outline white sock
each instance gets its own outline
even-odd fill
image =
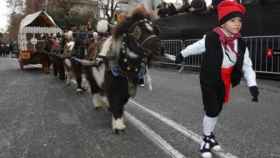
[[[215,128],[216,122],[217,124],[218,117],[208,117],[206,114],[203,119],[203,134],[207,136],[211,135],[211,132],[213,132]]]

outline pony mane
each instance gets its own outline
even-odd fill
[[[124,21],[118,24],[115,29],[113,33],[113,38],[116,39],[120,38],[123,34],[128,32],[129,27],[137,21],[147,18],[145,19],[149,19],[149,17],[145,14],[146,13],[140,10],[135,10],[137,11],[134,11],[132,15],[124,20]]]

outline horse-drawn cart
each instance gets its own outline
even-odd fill
[[[51,34],[55,34],[59,33],[62,34],[62,30],[57,26],[52,18],[44,11],[40,11],[35,13],[27,15],[26,17],[21,20],[18,36],[19,54],[19,55],[18,59],[20,67],[23,71],[24,65],[31,64],[42,64],[42,69],[46,74],[49,70],[49,63],[48,54],[44,53],[46,42],[46,37],[50,36]]]

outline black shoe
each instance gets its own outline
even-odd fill
[[[212,158],[211,148],[210,145],[210,141],[209,137],[205,136],[204,135],[203,141],[200,148],[201,156],[203,158]]]
[[[138,80],[138,85],[142,87],[144,87],[144,78],[142,78]]]
[[[82,87],[77,87],[76,90],[76,92],[81,92],[86,91],[86,89]]]
[[[210,136],[205,136],[208,137],[210,144],[210,146],[211,150],[216,151],[221,151],[222,149],[218,142],[217,141],[214,134],[212,132]]]
[[[176,55],[175,62],[175,64],[179,64],[183,62],[184,58],[180,52]]]

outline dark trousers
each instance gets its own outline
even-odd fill
[[[81,86],[82,82],[82,65],[78,62],[76,60],[72,59],[71,61],[73,70],[75,77],[75,78],[77,82],[77,88],[82,88],[82,84]]]
[[[201,84],[202,98],[205,112],[208,117],[217,117],[220,113],[222,110],[224,100],[224,96],[225,90],[224,92],[224,87],[223,83],[210,84],[201,82]]]

